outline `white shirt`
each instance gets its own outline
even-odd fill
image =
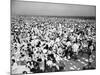
[[[72,47],[74,52],[77,52],[79,47],[79,44],[75,44],[77,43],[73,44],[73,46]]]

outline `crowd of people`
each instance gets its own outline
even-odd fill
[[[47,16],[12,16],[11,19],[11,70],[12,74],[18,74],[35,73],[54,72],[64,71],[79,70],[95,69],[96,67],[96,25],[96,21],[95,19],[77,18],[58,17]]]

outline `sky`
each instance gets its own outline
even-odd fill
[[[51,16],[96,16],[96,6],[88,5],[81,5],[71,4],[55,3],[41,2],[27,1],[22,1],[12,0],[11,5],[11,15],[36,15]]]

